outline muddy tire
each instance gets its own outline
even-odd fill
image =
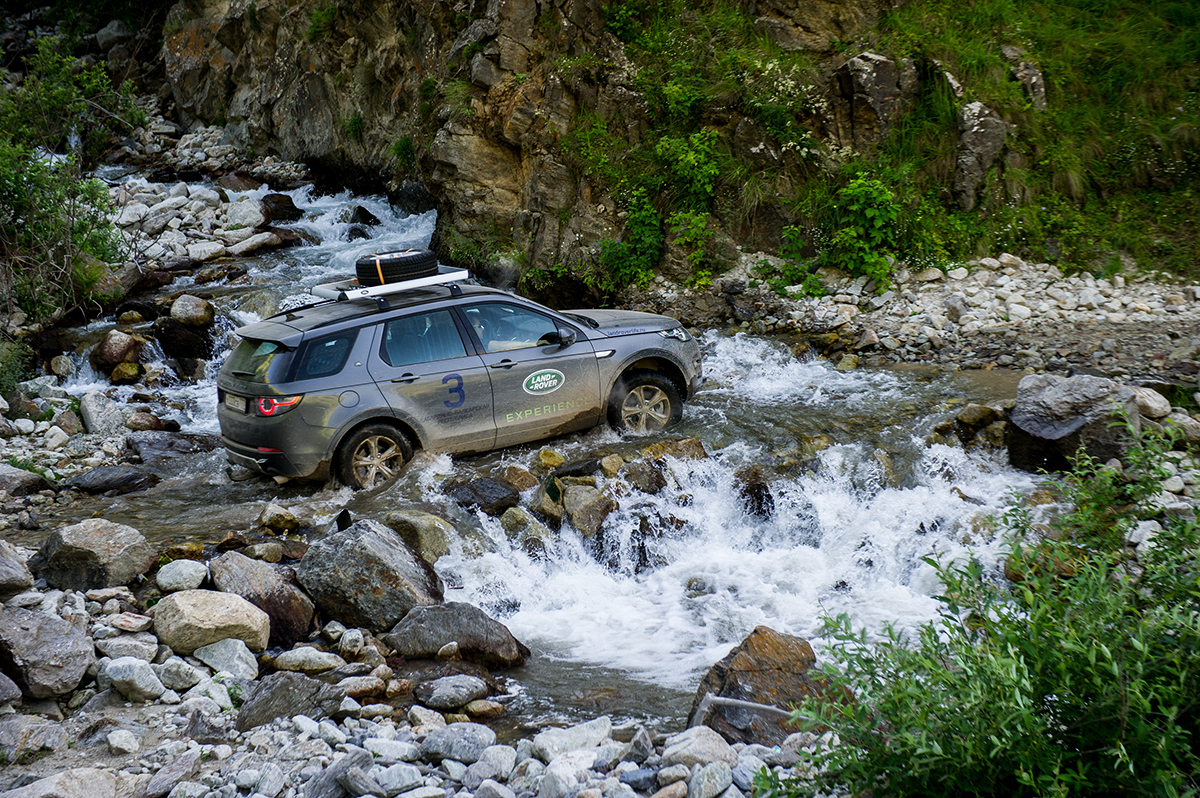
[[[619,380],[610,397],[607,416],[610,426],[619,432],[637,435],[643,435],[665,429],[678,423],[682,415],[682,400],[678,390],[672,382],[656,372],[646,371],[634,371]]]
[[[413,457],[413,448],[406,435],[395,427],[385,424],[373,424],[362,428],[350,435],[340,446],[335,462],[336,475],[342,483],[356,490],[372,488],[391,480],[402,471],[404,466]]]
[[[361,285],[372,287],[432,276],[438,273],[438,264],[436,256],[430,250],[407,250],[409,251],[374,254],[359,258],[356,262],[357,279]]]

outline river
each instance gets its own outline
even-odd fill
[[[1016,375],[993,372],[946,373],[922,370],[857,370],[841,373],[826,361],[796,358],[784,339],[708,329],[700,332],[706,381],[677,428],[649,439],[624,439],[605,428],[544,443],[464,458],[419,453],[401,479],[381,490],[356,494],[335,485],[276,484],[268,479],[231,480],[220,450],[188,459],[148,492],[82,502],[77,511],[132,525],[157,543],[218,539],[229,532],[249,532],[265,502],[274,499],[289,508],[319,534],[344,507],[356,517],[380,517],[391,508],[412,507],[437,513],[455,524],[462,536],[435,566],[449,587],[446,599],[473,602],[501,620],[535,652],[527,666],[508,672],[514,723],[581,720],[603,713],[656,728],[678,728],[702,673],[759,625],[808,638],[821,656],[821,615],[845,613],[870,631],[892,622],[909,630],[936,614],[938,581],[922,557],[976,558],[995,568],[1001,547],[984,518],[1002,510],[1008,493],[1031,488],[1031,479],[992,454],[923,443],[930,429],[966,401],[994,401],[1014,395]],[[212,436],[217,432],[215,375],[238,326],[309,299],[304,289],[353,272],[354,259],[365,253],[427,246],[435,215],[408,216],[389,207],[385,198],[290,192],[305,218],[293,225],[321,243],[249,259],[247,277],[232,285],[201,285],[223,315],[223,350],[208,365],[205,379],[181,383],[161,362],[162,382],[153,389],[186,432]],[[533,557],[509,540],[496,519],[462,509],[438,493],[437,484],[448,476],[498,475],[509,463],[528,467],[543,444],[572,460],[613,451],[632,459],[648,442],[685,435],[701,439],[709,459],[671,462],[669,487],[656,497],[630,493],[596,538],[586,540],[567,528],[542,556]],[[134,388],[111,389],[87,366],[86,348],[114,324],[111,317],[78,330],[77,372],[65,387],[75,395],[101,388],[129,400]],[[771,492],[776,509],[764,518],[747,512],[739,493],[739,471],[757,465]],[[350,205],[362,205],[382,221],[369,240],[346,241]],[[189,287],[187,276],[162,290],[171,293]]]

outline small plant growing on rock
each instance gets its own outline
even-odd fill
[[[344,127],[347,137],[353,141],[361,142],[364,130],[364,119],[361,112],[357,112],[345,122]]]
[[[311,15],[305,37],[310,41],[316,41],[331,35],[337,16],[337,8],[331,4],[326,4],[314,10]]]

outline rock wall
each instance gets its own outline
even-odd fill
[[[586,177],[563,143],[583,113],[606,123],[609,133],[632,143],[643,139],[650,127],[645,99],[634,88],[635,71],[619,41],[605,29],[603,0],[342,0],[300,0],[285,6],[242,0],[186,0],[173,7],[163,34],[166,70],[182,120],[226,123],[228,140],[253,151],[307,163],[317,176],[362,190],[385,191],[409,210],[439,209],[434,245],[442,259],[489,267],[493,281],[511,284],[523,269],[574,265],[594,259],[596,242],[621,235],[624,212],[605,187]],[[825,63],[812,132],[832,149],[867,151],[893,130],[921,91],[920,65],[868,51],[845,57],[832,48],[862,33],[891,3],[875,0],[824,0],[818,3],[744,1],[743,9],[785,49],[810,51]],[[706,109],[701,125],[717,132],[739,160],[770,169],[790,158],[753,118],[732,107]],[[767,200],[750,217],[726,221],[732,241],[749,249],[775,249],[789,216],[778,202]],[[975,204],[1004,142],[1003,132],[981,148],[965,142],[958,161],[971,172],[956,185],[962,206]]]

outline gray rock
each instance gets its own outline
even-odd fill
[[[111,753],[121,755],[126,755],[136,753],[140,749],[140,745],[135,735],[130,731],[126,729],[118,729],[108,734],[106,739]]]
[[[516,489],[506,483],[488,478],[480,478],[467,481],[450,481],[441,490],[458,504],[468,508],[478,508],[490,516],[500,516],[508,509],[517,505],[520,500],[520,494]]]
[[[0,489],[5,491],[12,496],[25,496],[37,493],[43,490],[53,489],[53,485],[40,475],[5,463],[0,463]]]
[[[1140,432],[1140,417],[1135,396],[1130,389],[1105,378],[1083,375],[1067,378],[1046,374],[1033,374],[1022,378],[1018,386],[1016,403],[1010,417],[1008,447],[1010,464],[1027,471],[1070,469],[1072,459],[1081,448],[1088,455],[1102,462],[1123,456],[1133,434]],[[1112,425],[1123,412],[1129,423],[1129,429]]]
[[[377,781],[387,797],[392,798],[399,794],[424,784],[424,777],[419,768],[410,764],[398,763],[385,769],[376,776]]]
[[[439,762],[443,759],[453,759],[468,765],[477,761],[485,749],[494,744],[496,739],[495,732],[482,724],[457,722],[449,724],[445,728],[431,730],[421,744],[421,755],[429,761]]]
[[[257,228],[265,224],[267,220],[262,210],[260,201],[256,199],[247,199],[242,201],[231,203],[226,212],[228,224],[231,229],[244,228]]]
[[[288,672],[279,672],[261,679],[247,696],[238,714],[237,727],[239,731],[244,731],[280,717],[292,717],[302,714],[315,719],[328,717],[335,713],[346,696],[345,691],[301,674]]]
[[[195,776],[199,771],[202,753],[199,747],[188,751],[166,765],[157,772],[146,787],[144,794],[145,798],[161,798],[171,792],[178,784]]]
[[[493,780],[484,780],[474,793],[474,798],[516,798],[516,794],[513,790],[506,786]]]
[[[456,710],[472,701],[488,695],[488,684],[481,679],[465,674],[456,674],[420,684],[414,692],[416,696],[425,706],[441,711]]]
[[[753,755],[744,753],[739,754],[738,765],[731,770],[733,782],[739,789],[745,792],[751,792],[754,788],[754,779],[759,772],[767,766],[763,760]]]
[[[204,563],[193,560],[181,559],[164,564],[158,571],[155,577],[156,583],[161,590],[166,593],[196,589],[200,587],[208,576],[208,569]]]
[[[241,639],[228,638],[195,649],[192,655],[218,672],[226,672],[238,679],[255,679],[259,676],[257,660]]]
[[[5,798],[115,798],[117,794],[118,780],[112,773],[94,768],[79,768],[64,771],[13,790],[0,793]]]
[[[56,751],[66,749],[68,741],[67,734],[58,723],[33,716],[19,714],[0,717],[0,754],[9,762],[14,762],[22,759],[28,755],[40,753],[44,751]]]
[[[200,671],[177,656],[172,656],[160,665],[151,665],[157,676],[166,688],[178,691],[187,691],[202,681],[202,675]]]
[[[114,20],[97,32],[96,37],[97,44],[101,50],[106,53],[116,45],[133,38],[133,33],[123,21]]]
[[[689,783],[688,798],[716,798],[733,784],[731,768],[726,762],[718,761],[703,765],[692,777]]]
[[[82,591],[124,585],[150,569],[157,560],[157,552],[139,531],[131,527],[98,518],[90,518],[75,524],[61,528],[52,533],[29,563],[31,570],[43,576],[49,584],[63,589]]]
[[[286,785],[287,778],[282,768],[273,762],[269,762],[263,766],[261,773],[254,786],[255,792],[270,798],[276,798]]]
[[[346,790],[348,795],[364,798],[369,795],[375,798],[386,798],[386,793],[374,778],[360,767],[353,767],[348,769],[338,777],[338,783]]]
[[[738,755],[724,738],[714,730],[706,726],[695,726],[664,740],[664,750],[662,756],[662,766],[667,767],[680,764],[690,767],[698,764],[702,766],[713,762],[722,762],[731,767],[738,763]]]
[[[443,598],[443,586],[441,580],[426,561],[412,551],[395,532],[376,521],[365,519],[320,540],[308,549],[296,570],[298,580],[326,616],[336,618],[346,625],[374,630],[391,628],[415,606],[439,604]]]
[[[371,752],[383,765],[398,762],[411,762],[416,761],[420,758],[421,750],[419,746],[413,743],[397,740],[387,740],[380,738],[368,738],[363,741],[362,747]]]
[[[331,763],[320,775],[316,776],[305,785],[304,798],[345,798],[346,793],[339,781],[339,777],[353,768],[365,769],[370,767],[372,763],[371,753],[359,748],[351,748],[345,756]]]
[[[87,431],[93,434],[105,436],[113,436],[121,434],[124,430],[124,418],[118,406],[102,392],[93,391],[84,395],[80,402],[80,409],[84,426]]]
[[[202,646],[228,638],[240,639],[253,651],[263,651],[268,643],[270,621],[267,614],[244,599],[233,594],[202,590],[190,590],[169,594],[156,605],[155,632],[160,640],[175,652],[187,654]]]
[[[104,669],[104,674],[114,688],[129,700],[136,702],[150,701],[162,695],[166,689],[148,662],[134,657],[121,657],[108,662]]]
[[[253,559],[237,552],[228,552],[211,561],[209,565],[214,585],[221,591],[238,595],[265,612],[270,617],[270,644],[287,647],[299,640],[306,638],[313,619],[314,607],[312,600],[284,577],[282,570],[262,561]]]
[[[21,691],[18,685],[0,671],[0,706],[2,706],[16,702],[21,698]]]
[[[472,605],[459,602],[448,602],[435,606],[415,606],[382,640],[401,656],[412,658],[432,658],[448,643],[457,642],[460,658],[492,668],[512,667],[522,665],[529,655],[529,649],[514,638],[508,628]]]
[[[158,639],[147,631],[134,634],[124,634],[104,639],[95,640],[96,649],[103,655],[115,659],[125,657],[133,657],[148,662],[152,662],[158,654]]]
[[[95,660],[93,641],[71,624],[59,617],[12,607],[0,608],[0,666],[21,688],[23,693],[33,698],[49,698],[66,694],[77,687]]]
[[[194,327],[205,327],[211,325],[215,318],[215,308],[211,303],[204,299],[183,293],[172,304],[170,310],[170,317],[183,324]]]
[[[435,515],[415,510],[406,509],[387,513],[382,521],[400,535],[403,540],[427,562],[433,563],[450,552],[450,540],[457,536],[457,531],[451,523]]]
[[[34,583],[33,577],[24,558],[12,544],[4,540],[0,540],[0,602],[7,600],[30,589]]]
[[[978,199],[978,193],[985,183],[987,171],[991,168],[1004,145],[1010,127],[996,113],[980,102],[972,102],[963,107],[958,119],[959,137],[953,192],[960,209],[967,213],[974,209]]]
[[[616,508],[616,503],[605,493],[594,487],[583,485],[568,485],[564,491],[564,507],[571,521],[584,537],[590,538],[598,532],[606,519]]]
[[[281,671],[295,671],[305,673],[318,673],[344,666],[347,662],[335,653],[322,651],[310,646],[302,646],[283,652],[275,657],[272,664],[275,669]]]
[[[106,494],[113,492],[118,495],[145,490],[157,484],[159,480],[158,476],[131,465],[113,465],[96,467],[63,481],[63,486],[77,489],[88,494]]]
[[[591,721],[564,729],[560,728],[548,728],[533,737],[533,754],[547,764],[556,757],[565,752],[595,747],[610,735],[612,727],[611,720],[608,716],[602,716]]]

